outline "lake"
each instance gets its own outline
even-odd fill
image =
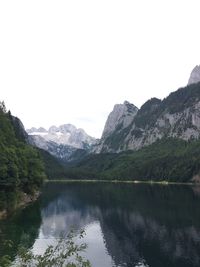
[[[40,253],[45,250],[48,244],[53,243],[59,237],[61,233],[67,233],[72,227],[78,230],[83,228],[86,233],[84,240],[88,245],[86,256],[90,261],[93,267],[109,267],[113,266],[144,267],[189,267],[200,266],[200,187],[185,186],[177,185],[164,185],[109,183],[48,183],[44,186],[42,195],[39,200],[22,210],[17,211],[15,215],[8,219],[0,222],[0,255],[8,253],[13,256],[13,260],[16,255],[18,245],[22,242],[33,249],[35,253]],[[8,249],[6,245],[6,240],[13,240],[13,247]]]

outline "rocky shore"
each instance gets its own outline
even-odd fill
[[[19,198],[16,204],[13,206],[11,211],[7,209],[4,209],[0,210],[0,220],[7,218],[10,215],[18,209],[23,208],[35,201],[37,200],[40,195],[40,193],[41,192],[37,191],[33,193],[35,194],[30,195],[26,193],[22,192],[19,193]]]

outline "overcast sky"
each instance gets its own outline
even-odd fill
[[[5,101],[12,114],[18,116],[27,128],[34,126],[38,127],[71,123],[86,130],[91,136],[100,137],[108,114],[116,103],[121,103],[127,100],[139,107],[147,100],[152,97],[164,98],[172,91],[186,85],[191,71],[196,65],[200,64],[200,14],[200,1],[190,0],[186,1],[182,0],[135,0],[130,1],[106,0],[79,0],[57,0],[53,1],[49,0],[20,1],[0,0],[0,99]]]

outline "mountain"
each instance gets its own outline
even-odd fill
[[[98,153],[107,151],[109,148],[108,140],[114,135],[117,136],[115,135],[121,136],[122,129],[124,129],[129,128],[136,114],[137,114],[138,108],[132,104],[127,101],[126,101],[122,104],[116,104],[113,109],[113,110],[109,115],[104,128],[102,136],[99,142],[94,147],[94,152]]]
[[[188,85],[200,82],[200,65],[199,65],[195,66],[196,67],[192,70],[188,83]]]
[[[188,141],[189,140],[200,139],[200,83],[192,83],[186,87],[182,88],[170,94],[169,96],[162,100],[156,98],[152,98],[142,105],[142,107],[138,110],[134,105],[128,104],[131,107],[130,112],[118,112],[118,104],[114,109],[109,116],[101,139],[94,151],[98,153],[105,153],[109,152],[114,153],[129,150],[138,150],[155,142],[163,138],[177,138]],[[122,105],[124,109],[127,105],[127,101]],[[124,114],[119,116],[119,119],[117,114]]]
[[[77,155],[77,150],[82,151],[83,150],[82,154],[85,155],[84,151],[89,151],[96,142],[95,138],[92,137],[85,133],[84,129],[78,129],[74,126],[70,124],[65,124],[58,127],[52,126],[47,130],[41,127],[37,129],[37,128],[26,129],[29,136],[29,143],[39,148],[43,149],[47,151],[52,155],[61,160],[65,162],[75,160],[75,155]]]
[[[101,139],[94,147],[93,154],[90,154],[70,168],[66,169],[66,177],[76,179],[124,180],[145,181],[184,182],[200,183],[200,87],[200,83],[197,77],[200,69],[198,66],[193,71],[189,80],[189,84],[185,87],[173,92],[167,97],[162,100],[155,98],[151,98],[138,109],[133,105],[126,101],[122,104],[115,105],[113,110],[108,117]]]
[[[113,110],[109,115],[107,120],[103,131],[102,138],[104,139],[110,135],[113,132],[122,128],[128,127],[131,123],[138,110],[139,109],[132,104],[127,101],[126,101],[122,104],[117,104],[115,105]]]

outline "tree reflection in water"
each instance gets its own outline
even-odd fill
[[[39,203],[35,203],[31,208],[39,211],[34,214],[34,219],[30,217],[31,209],[27,208],[13,221],[4,226],[4,232],[13,239],[20,240],[20,238],[13,235],[9,228],[14,227],[17,232],[22,235],[23,230],[17,230],[17,226],[27,232],[31,231],[31,227],[35,224],[35,229],[32,242],[35,251],[43,249],[63,232],[68,232],[72,226],[78,230],[85,229],[86,233],[85,241],[88,245],[87,257],[91,262],[94,267],[128,266],[171,267],[195,267],[200,266],[200,196],[198,187],[180,186],[168,186],[133,184],[85,183],[50,183],[45,186],[43,194]],[[27,223],[26,228],[22,225]]]

